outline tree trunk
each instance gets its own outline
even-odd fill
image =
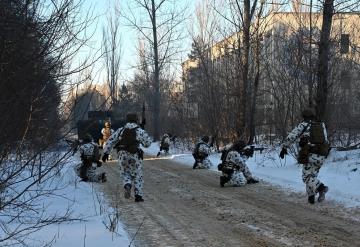
[[[261,50],[260,33],[260,19],[263,9],[263,4],[260,5],[259,13],[257,17],[256,28],[257,26],[255,49],[255,63],[256,69],[254,81],[254,85],[253,90],[251,96],[252,96],[251,101],[250,111],[249,128],[249,138],[248,143],[251,144],[253,143],[256,134],[255,125],[256,106],[257,100],[257,94],[259,85],[260,77],[260,56]]]
[[[328,92],[328,64],[330,49],[330,33],[332,24],[332,20],[334,8],[334,0],[325,0],[323,7],[323,18],[321,34],[319,47],[318,62],[317,76],[318,82],[317,86],[316,109],[318,117],[322,120],[325,116]]]
[[[159,140],[160,136],[159,130],[160,130],[159,122],[160,112],[160,83],[159,62],[158,45],[157,34],[156,17],[156,13],[155,0],[152,0],[152,24],[153,38],[154,66],[154,113],[153,111],[154,125],[153,127],[154,131],[154,140]]]
[[[250,18],[250,0],[244,0],[244,9],[243,32],[243,36],[242,40],[243,50],[241,62],[242,68],[242,74],[240,90],[241,103],[240,110],[242,119],[240,132],[243,138],[247,139],[248,137],[250,117],[249,100],[250,99],[249,94],[250,91],[248,78],[249,68],[249,64],[250,42],[250,26],[251,22]]]

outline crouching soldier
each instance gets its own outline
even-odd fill
[[[99,162],[100,157],[98,145],[93,142],[92,137],[90,134],[86,134],[84,138],[83,139],[83,144],[80,145],[78,149],[80,153],[80,155],[82,162],[79,167],[76,168],[76,172],[78,176],[83,180],[81,181],[90,182],[106,182],[106,176],[104,172],[99,174],[96,174],[96,167],[92,166],[94,162],[99,168],[102,164],[100,160]]]
[[[224,150],[221,157],[222,163],[218,165],[218,170],[223,172],[221,177],[220,175],[220,185],[222,188],[226,184],[233,186],[239,186],[243,185],[248,184],[258,183],[259,181],[253,177],[250,171],[245,162],[250,157],[252,157],[254,151],[253,147],[247,147],[243,141],[238,141],[227,150]],[[244,179],[245,176],[246,182]]]
[[[167,154],[169,153],[169,149],[171,142],[170,135],[165,133],[162,138],[160,144],[160,149],[158,153],[157,152],[157,157],[159,157],[161,153],[161,151],[164,151],[166,155]]]
[[[105,163],[108,158],[109,154],[113,147],[117,149],[119,160],[119,165],[121,166],[124,189],[124,197],[129,199],[131,195],[131,189],[134,184],[135,203],[144,201],[143,196],[143,177],[142,173],[143,159],[143,152],[140,147],[140,144],[145,147],[149,147],[151,143],[151,140],[146,131],[139,127],[137,114],[127,114],[126,118],[127,122],[124,127],[118,129],[110,137],[106,143],[104,149],[104,154],[102,159]]]
[[[330,150],[330,146],[327,135],[325,124],[317,119],[315,110],[310,108],[303,111],[302,113],[303,121],[289,133],[282,147],[280,158],[284,158],[287,153],[287,148],[299,138],[299,144],[300,150],[297,158],[299,163],[303,165],[302,174],[302,179],[306,186],[306,190],[308,197],[308,201],[311,205],[315,203],[315,197],[317,193],[319,194],[318,201],[319,202],[323,201],[328,190],[328,187],[323,184],[317,177],[321,167],[323,164]]]
[[[209,142],[210,138],[207,136],[205,136],[201,138],[200,142],[196,144],[195,148],[192,154],[195,160],[195,162],[193,166],[193,169],[209,169],[211,166],[211,162],[209,158],[207,157],[210,155],[211,151],[211,144],[209,144]]]

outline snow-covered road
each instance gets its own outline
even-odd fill
[[[219,174],[213,171],[203,170],[194,170],[188,166],[177,163],[170,159],[146,159],[144,166],[145,188],[145,202],[139,204],[123,198],[119,169],[114,161],[103,166],[109,175],[109,182],[100,186],[113,208],[117,208],[120,216],[130,236],[136,235],[135,242],[137,246],[240,246],[357,246],[360,241],[360,213],[358,208],[343,208],[330,201],[326,201],[320,204],[310,205],[306,202],[305,194],[293,192],[286,193],[281,188],[277,188],[267,182],[235,188],[231,187],[219,188]]]

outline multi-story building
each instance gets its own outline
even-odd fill
[[[271,92],[279,86],[280,74],[284,73],[284,80],[291,78],[305,85],[304,95],[299,96],[299,101],[303,100],[307,101],[302,105],[307,105],[310,91],[315,89],[318,46],[322,21],[322,13],[311,13],[295,6],[295,12],[272,12],[261,20],[261,33],[260,37],[263,57],[261,62],[262,66],[257,108],[258,114],[258,125],[271,125],[276,115],[276,92]],[[339,110],[337,114],[347,112],[348,117],[360,117],[360,52],[360,13],[338,13],[333,16],[331,37],[332,41],[329,82],[333,89],[330,107],[335,107]],[[236,33],[213,45],[204,51],[212,66],[217,67],[232,64],[233,69],[237,70],[234,58],[241,42],[241,33]],[[182,63],[184,90],[191,96],[187,99],[190,109],[198,107],[197,97],[192,97],[191,94],[195,76],[201,66],[201,58],[191,58]],[[273,78],[275,71],[280,69],[284,71],[279,71],[277,79]],[[291,64],[295,56],[299,64]],[[298,110],[301,104],[293,109]],[[302,54],[293,54],[301,51]]]

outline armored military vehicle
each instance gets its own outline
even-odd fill
[[[102,136],[101,131],[104,126],[105,122],[108,121],[111,123],[111,128],[115,130],[115,131],[119,128],[123,126],[125,123],[125,118],[123,119],[115,118],[112,111],[89,111],[88,114],[88,119],[86,120],[80,120],[77,122],[77,126],[78,138],[81,139],[88,133],[93,137],[94,141],[94,142],[98,143],[98,140],[103,137]]]

